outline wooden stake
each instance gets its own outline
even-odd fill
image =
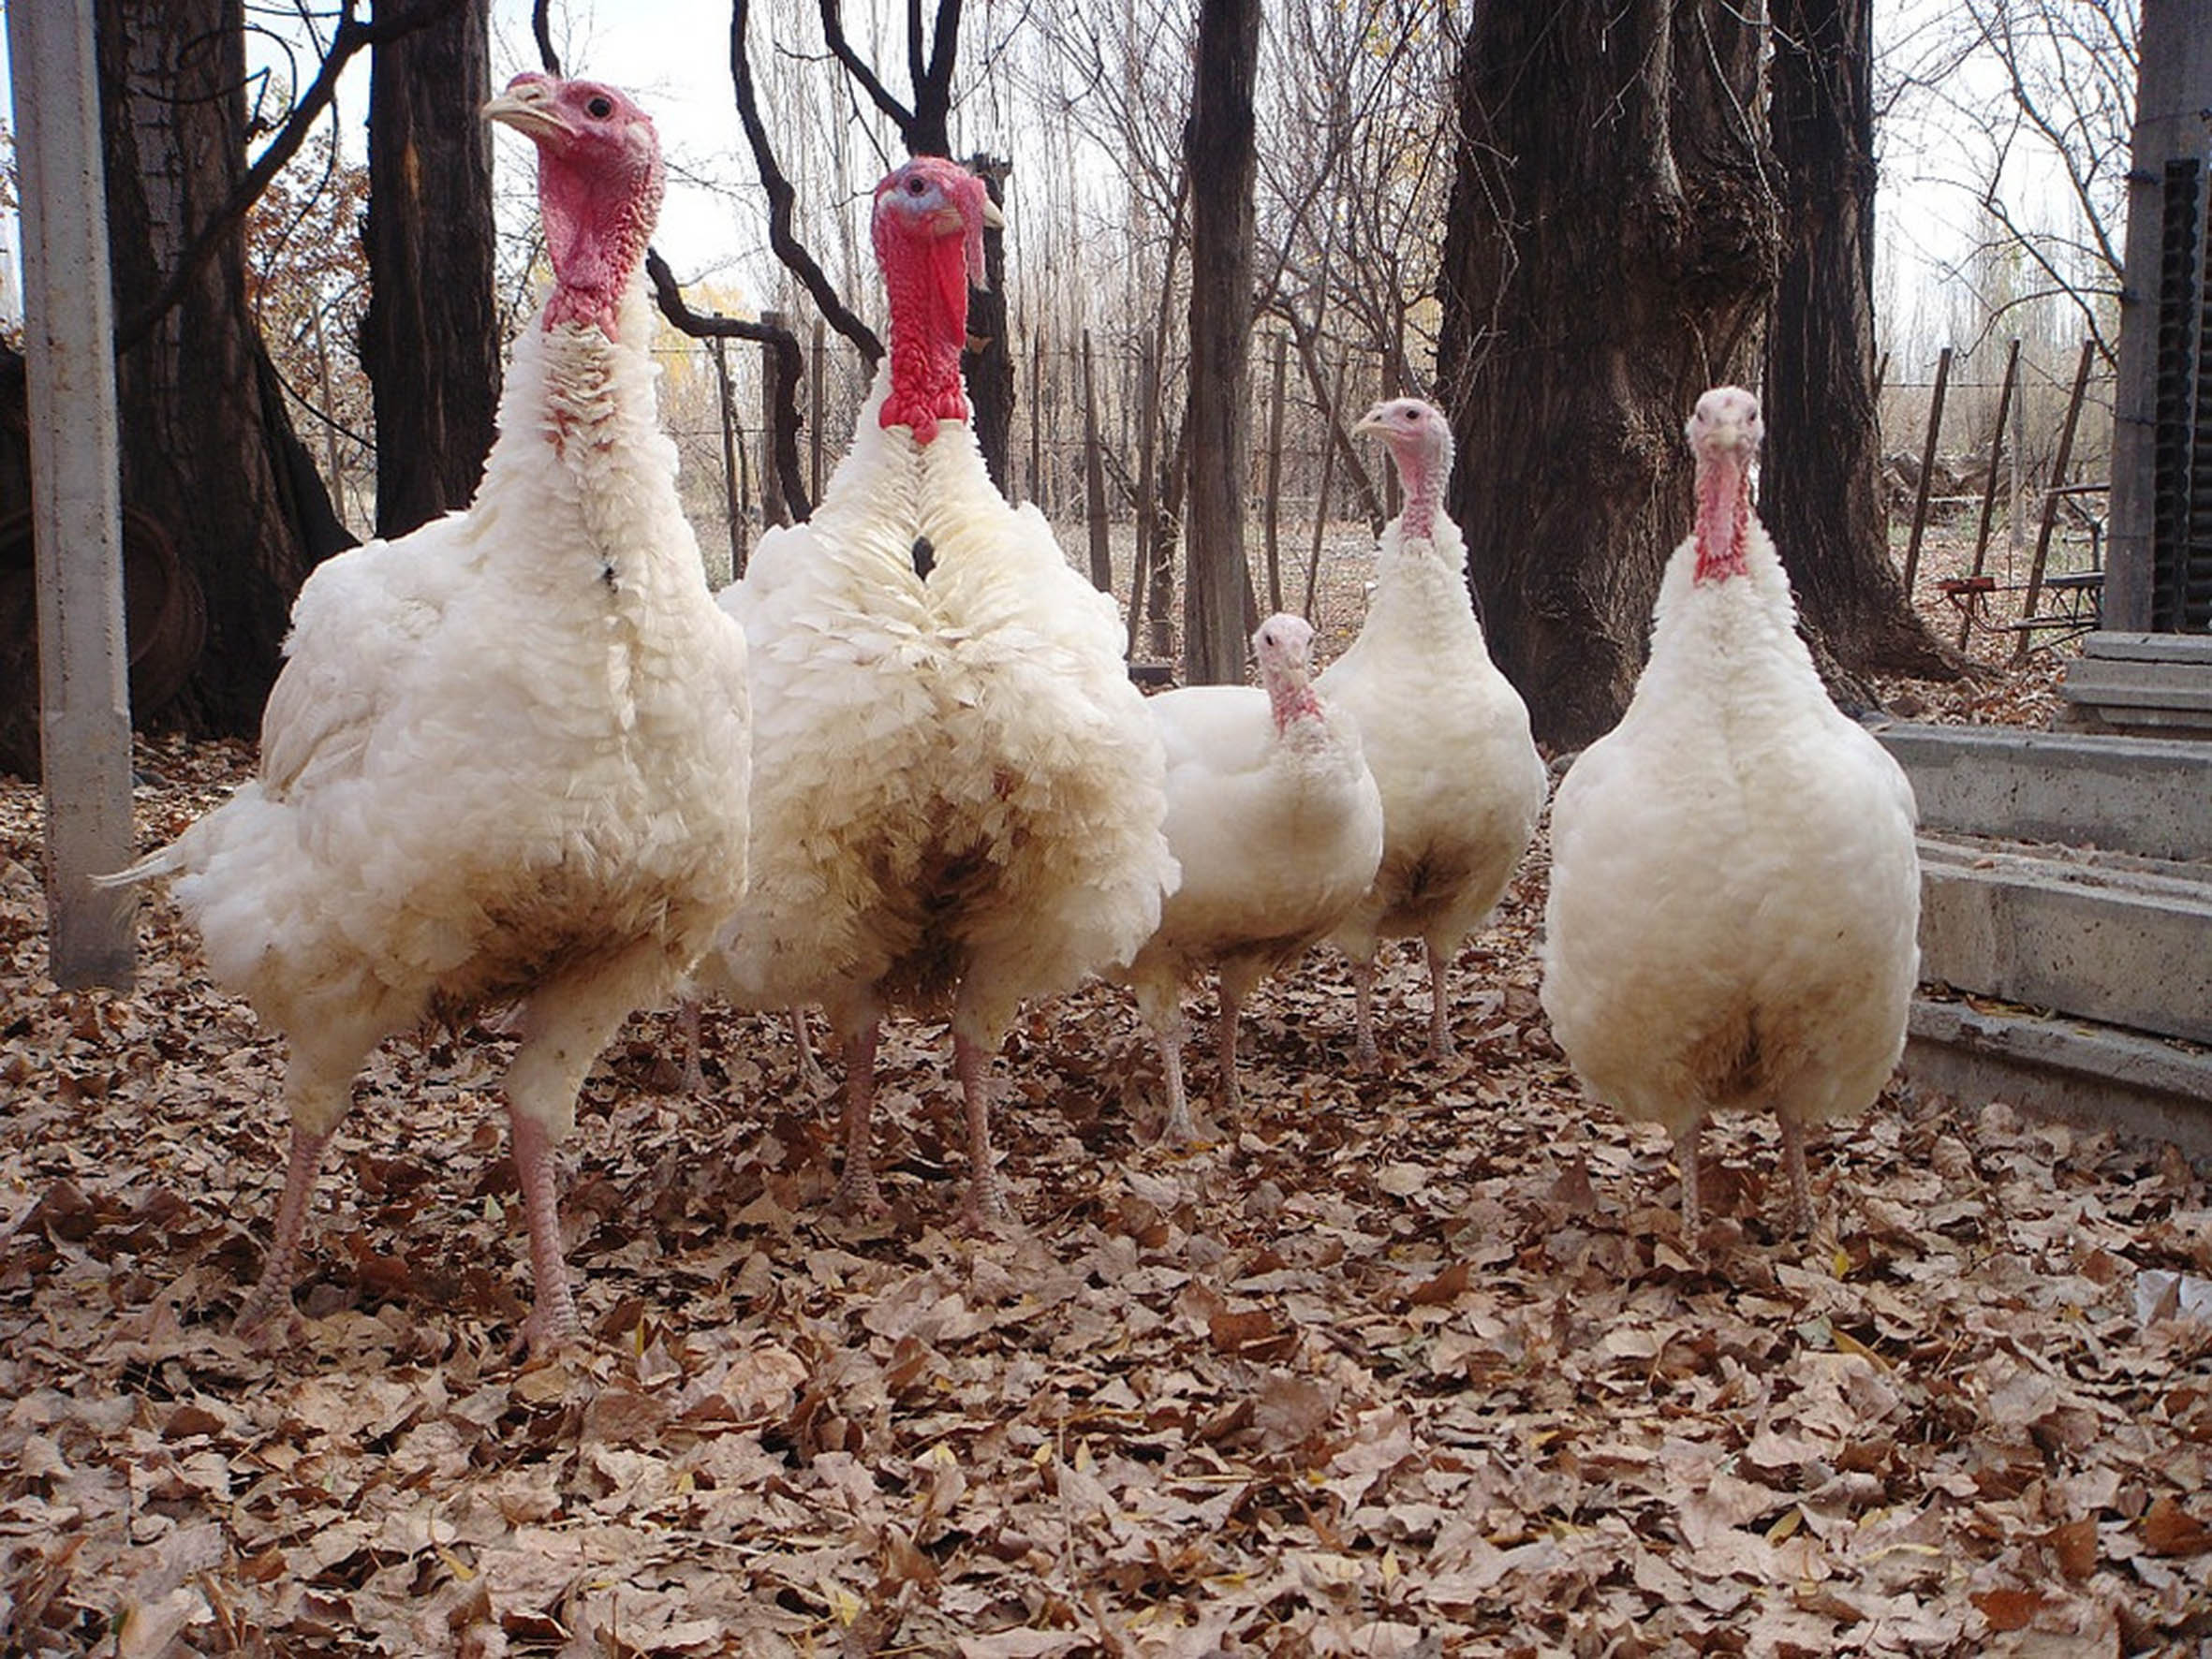
[[[2095,354],[2095,341],[2084,341],[2051,474],[2046,482],[2043,506],[2013,661],[2015,667],[2024,660],[2031,645],[2031,624],[2036,617],[2051,539],[2071,462],[2071,453]]]
[[[1989,463],[1970,573],[1975,579],[1983,576],[2005,447],[2005,428],[2016,384],[2022,342],[2016,337],[2011,343],[1990,448]],[[1958,644],[1962,652],[1967,645],[1973,616],[1971,596],[1962,613]]]
[[[1953,347],[1941,348],[1932,394],[1929,418],[1902,582],[1910,600],[1915,582],[1940,430]]]
[[[1091,580],[1101,592],[1113,593],[1113,576],[1102,453],[1098,427],[1092,338],[1086,328],[1083,335],[1084,415],[1085,448],[1085,488]]]

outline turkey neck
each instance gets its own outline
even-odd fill
[[[1450,519],[1438,519],[1431,537],[1419,541],[1403,533],[1386,534],[1378,556],[1375,588],[1359,640],[1390,640],[1394,675],[1416,672],[1416,665],[1438,661],[1455,643],[1481,633],[1467,584],[1464,542]]]
[[[1289,736],[1301,722],[1319,723],[1323,715],[1321,706],[1309,680],[1303,677],[1270,678],[1267,687],[1274,720],[1278,732]]]
[[[1695,579],[1701,584],[1725,580],[1748,574],[1746,547],[1751,512],[1749,469],[1742,450],[1734,449],[1717,455],[1699,457],[1696,490],[1697,507],[1695,528],[1697,557]]]
[[[651,365],[643,344],[650,332],[641,274],[634,271],[613,303],[622,326],[612,333],[596,321],[555,320],[559,291],[546,302],[546,321],[519,336],[499,413],[500,436],[487,462],[482,499],[500,502],[541,527],[528,544],[549,558],[580,541],[593,562],[581,571],[568,567],[550,572],[562,586],[585,574],[615,596],[635,595],[667,540],[665,521],[651,508],[655,492],[631,481],[633,475],[673,472],[673,459],[655,422]],[[576,528],[565,536],[553,527],[563,520]]]
[[[1400,452],[1397,457],[1400,478],[1406,493],[1399,519],[1400,532],[1405,539],[1431,540],[1434,536],[1437,519],[1441,507],[1442,481],[1450,473],[1451,456],[1449,450],[1438,457]]]
[[[967,421],[969,413],[959,365],[966,330],[967,292],[966,251],[963,238],[944,235],[918,247],[910,238],[901,238],[881,251],[890,308],[890,389],[878,417],[882,427],[909,426],[918,444],[933,441],[939,420]]]

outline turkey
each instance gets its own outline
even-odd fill
[[[1757,399],[1739,388],[1718,388],[1702,396],[1687,429],[1696,462],[1696,528],[1671,557],[1658,597],[1648,661],[1621,724],[1575,760],[1556,798],[1541,997],[1556,1040],[1591,1093],[1632,1120],[1663,1123],[1677,1140],[1685,1238],[1697,1240],[1700,1127],[1714,1109],[1767,1107],[1779,1118],[1795,1228],[1811,1224],[1803,1144],[1806,1126],[1865,1108],[1898,1063],[1918,962],[1915,806],[1909,781],[1879,743],[1832,704],[1798,636],[1788,578],[1751,507],[1750,476],[1762,433]]]
[[[1319,687],[1356,719],[1384,805],[1384,849],[1375,882],[1331,934],[1351,966],[1358,1060],[1369,1067],[1380,1062],[1373,1018],[1374,960],[1379,939],[1413,935],[1424,941],[1432,996],[1428,1054],[1440,1061],[1455,1052],[1447,1014],[1447,976],[1453,956],[1499,900],[1535,833],[1549,783],[1522,697],[1491,661],[1467,587],[1465,541],[1439,499],[1451,471],[1453,436],[1442,412],[1418,398],[1400,398],[1375,404],[1353,430],[1378,433],[1392,450],[1404,489],[1404,509],[1382,533],[1368,614],[1356,641],[1321,675]]]
[[[1146,700],[1166,745],[1168,843],[1181,865],[1182,880],[1127,976],[1160,1051],[1169,1105],[1162,1138],[1187,1144],[1198,1138],[1183,1082],[1181,987],[1211,966],[1218,967],[1220,1102],[1225,1114],[1241,1106],[1236,1065],[1239,1006],[1262,976],[1294,961],[1359,901],[1373,880],[1385,843],[1384,806],[1364,759],[1358,728],[1343,711],[1316,695],[1311,670],[1313,628],[1301,618],[1281,613],[1267,620],[1252,637],[1262,686],[1197,686],[1163,693]]]
[[[989,1143],[987,1068],[1019,1004],[1128,960],[1153,931],[1176,870],[1165,840],[1160,741],[1124,666],[1115,603],[1075,573],[1039,511],[1010,507],[991,484],[972,431],[959,368],[970,279],[980,280],[988,199],[981,181],[946,159],[922,155],[891,171],[875,191],[872,236],[888,289],[890,348],[853,437],[810,521],[763,536],[743,578],[720,596],[745,625],[752,652],[756,773],[752,892],[700,978],[755,1009],[821,1004],[847,1053],[840,1208],[882,1209],[870,1152],[876,1042],[886,1012],[949,1013],[969,1143],[965,1222],[983,1227],[1003,1211]]]
[[[519,1047],[503,1079],[537,1293],[522,1339],[536,1352],[575,1337],[580,1328],[564,1265],[551,1144],[569,1133],[586,1067],[628,1012],[663,1000],[743,898],[749,753],[745,638],[715,603],[676,494],[676,451],[657,424],[641,262],[660,196],[663,170],[653,122],[620,91],[590,81],[522,74],[484,111],[535,140],[552,292],[515,346],[499,411],[499,433],[474,504],[397,540],[370,543],[319,565],[297,596],[285,665],[264,711],[258,777],[114,881],[173,877],[176,901],[203,934],[209,972],[285,1036],[292,1148],[270,1258],[239,1319],[248,1330],[288,1303],[307,1208],[327,1139],[349,1108],[353,1078],[380,1039],[435,1018],[461,1025],[471,1009],[520,1000]]]

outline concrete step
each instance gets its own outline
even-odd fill
[[[1913,784],[1924,830],[2104,847],[2161,859],[2212,863],[2212,747],[2190,741],[1897,723],[1876,728],[1876,734],[1905,769]]]
[[[2212,867],[2082,849],[1931,833],[1921,838],[1922,881],[1922,980],[2162,1036],[2212,1044]]]
[[[1976,1103],[1996,1099],[2088,1127],[2172,1141],[2192,1158],[2212,1157],[2212,1053],[2065,1016],[1923,997],[1911,1007],[1903,1072],[1917,1086]]]
[[[2099,632],[2085,636],[2083,654],[2071,664],[2060,688],[2063,724],[2079,730],[2140,733],[2195,740],[2212,738],[2212,636]]]

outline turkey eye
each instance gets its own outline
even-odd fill
[[[603,120],[612,113],[613,107],[610,99],[602,95],[593,97],[586,105],[586,113],[596,120]]]

